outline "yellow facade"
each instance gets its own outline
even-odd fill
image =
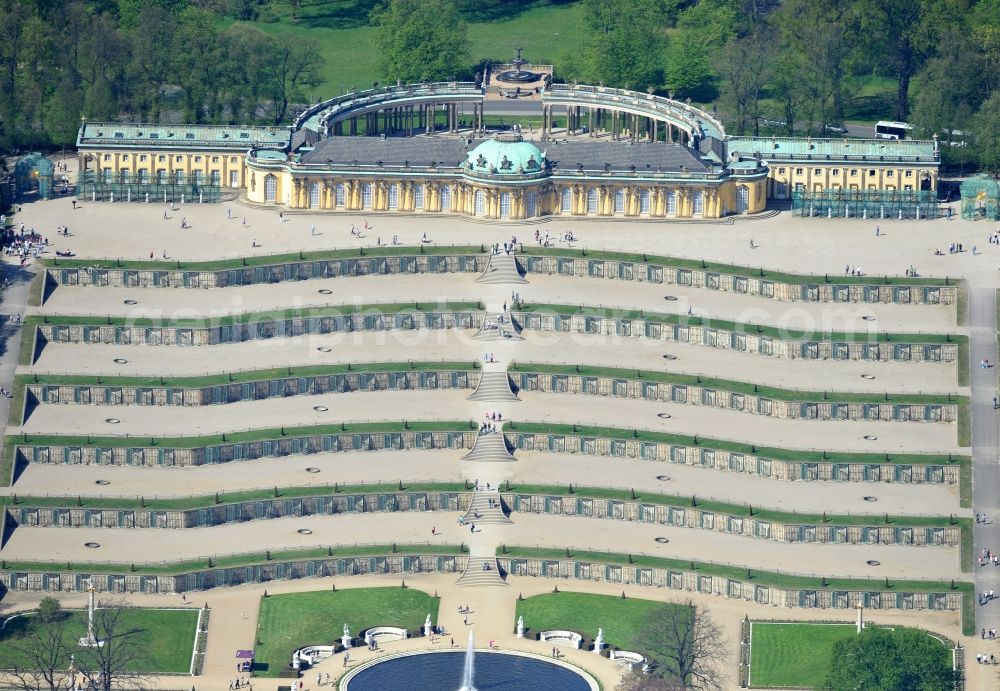
[[[175,181],[180,173],[184,182],[193,182],[197,175],[201,183],[208,184],[213,180],[213,174],[221,187],[239,189],[246,185],[245,153],[202,151],[167,151],[148,148],[137,149],[131,151],[111,150],[95,150],[80,154],[80,169],[95,171],[105,180],[115,182],[123,181],[138,182],[141,178],[153,183],[162,176],[165,182]]]
[[[797,189],[813,192],[835,189],[875,191],[918,191],[922,189],[937,189],[938,167],[917,164],[898,166],[850,163],[802,162],[781,163],[770,164],[768,178],[768,196],[777,199],[790,198],[792,193]]]
[[[709,182],[657,182],[623,179],[610,181],[546,179],[523,185],[494,185],[457,176],[452,179],[411,176],[356,177],[341,173],[298,175],[281,161],[248,162],[247,201],[254,204],[279,206],[294,210],[309,210],[330,212],[453,213],[489,219],[521,219],[540,216],[696,218],[714,219],[737,213],[758,213],[766,207],[766,179],[763,172],[744,178],[733,177]],[[745,200],[746,208],[739,211],[739,195]],[[564,201],[568,193],[568,210]]]

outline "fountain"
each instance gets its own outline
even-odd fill
[[[518,83],[528,83],[533,82],[539,79],[540,75],[534,72],[521,69],[528,61],[521,58],[522,47],[516,47],[516,56],[511,62],[515,69],[502,72],[496,78],[500,81]]]
[[[473,631],[469,630],[468,643],[464,664],[462,681],[462,685],[458,691],[477,691],[473,685],[474,673],[474,659],[475,655],[474,646],[474,636]]]
[[[404,651],[364,662],[347,673],[336,685],[337,691],[369,691],[373,689],[455,689],[454,683],[461,677],[459,691],[476,691],[475,683],[480,684],[479,688],[494,691],[520,691],[525,688],[554,689],[561,691],[600,691],[597,682],[586,673],[561,660],[551,660],[538,654],[501,650],[474,650],[474,636],[470,630],[466,652],[456,649]]]

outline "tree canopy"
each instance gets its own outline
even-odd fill
[[[940,691],[953,688],[955,679],[947,650],[940,641],[917,629],[899,629],[867,628],[861,635],[836,642],[833,651],[833,669],[824,686],[825,691],[853,691],[860,688],[869,691]]]
[[[459,19],[453,0],[388,0],[372,12],[372,21],[377,27],[377,40],[379,48],[379,69],[383,79],[408,83],[426,81],[439,81],[453,79],[465,70],[468,47],[465,23]]]

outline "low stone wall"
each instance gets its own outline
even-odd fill
[[[918,304],[953,304],[957,297],[957,287],[952,285],[928,286],[905,285],[906,279],[893,279],[896,283],[892,285],[878,284],[878,277],[872,277],[869,284],[837,283],[837,276],[830,277],[828,282],[814,284],[784,283],[747,273],[742,275],[715,272],[707,269],[672,267],[649,262],[634,262],[612,259],[570,258],[532,255],[529,250],[523,255],[517,256],[526,273],[539,273],[568,276],[599,278],[685,286],[752,295],[783,301]]]
[[[407,256],[373,257],[360,256],[349,258],[318,260],[305,260],[211,271],[172,269],[155,270],[143,269],[124,269],[101,265],[97,261],[92,267],[76,268],[50,267],[46,269],[46,280],[49,285],[64,286],[84,286],[190,288],[218,288],[348,276],[430,273],[483,273],[489,261],[489,254],[445,255],[415,254]]]
[[[166,446],[106,446],[85,444],[74,446],[65,445],[31,444],[30,440],[15,442],[15,457],[19,462],[148,466],[193,466],[296,455],[334,452],[365,451],[388,449],[414,450],[425,449],[472,449],[477,437],[477,431],[425,431],[338,433],[298,435],[293,428],[285,437],[257,441],[221,443],[187,448],[174,448]]]
[[[960,480],[960,464],[908,464],[884,462],[848,463],[829,461],[810,461],[778,460],[752,453],[743,453],[697,445],[693,446],[623,438],[619,439],[584,435],[519,432],[515,430],[505,430],[504,434],[509,447],[518,450],[635,458],[694,466],[784,480],[856,482],[879,482],[949,484],[958,484]]]
[[[659,504],[599,498],[556,496],[503,492],[503,501],[516,512],[601,518],[660,524],[719,532],[753,538],[788,542],[913,545],[935,545],[954,546],[961,542],[961,529],[959,525],[931,528],[907,526],[905,517],[896,519],[897,524],[887,525],[873,515],[871,525],[803,524],[785,524],[758,518],[725,514],[696,507],[673,507]]]
[[[94,590],[104,593],[178,593],[255,583],[316,577],[382,574],[462,573],[468,564],[468,555],[392,555],[384,556],[352,557],[333,557],[276,562],[224,568],[210,568],[173,575],[146,575],[135,573],[108,573],[107,566],[95,565],[91,571],[53,572],[15,571],[0,568],[0,584],[13,591],[66,592],[86,592],[88,578],[93,577]]]
[[[693,592],[781,607],[826,608],[851,610],[862,604],[869,609],[904,609],[957,611],[961,609],[963,594],[959,592],[906,592],[873,590],[866,591],[815,589],[775,588],[742,580],[701,574],[690,571],[630,565],[587,562],[571,559],[542,559],[499,556],[498,563],[503,572],[515,576],[529,576],[597,581],[619,584],[652,586],[682,591]]]
[[[864,360],[873,361],[954,362],[958,355],[958,343],[912,343],[877,341],[877,335],[873,335],[871,342],[842,342],[827,340],[811,340],[780,339],[750,331],[736,331],[697,324],[700,318],[690,318],[690,324],[667,324],[652,317],[631,319],[595,314],[560,315],[549,312],[516,310],[511,313],[515,322],[524,329],[543,331],[580,333],[621,337],[645,338],[725,349],[780,358],[822,360]]]
[[[293,396],[385,390],[475,389],[478,385],[482,370],[402,370],[398,371],[344,373],[329,375],[294,376],[245,382],[190,388],[159,386],[143,387],[107,385],[67,385],[30,383],[26,385],[26,401],[29,408],[37,404],[45,404],[179,406],[206,406]]]
[[[958,417],[958,405],[933,403],[853,403],[830,401],[797,401],[777,400],[754,393],[738,393],[701,385],[684,385],[661,383],[632,379],[566,374],[539,373],[530,371],[530,364],[527,371],[510,371],[509,375],[520,390],[632,398],[717,408],[782,419],[876,421],[955,422]]]
[[[160,510],[148,508],[109,509],[33,507],[29,504],[6,507],[6,518],[18,526],[30,527],[147,528],[181,529],[217,526],[232,523],[297,516],[406,511],[468,511],[472,498],[472,492],[442,491],[409,492],[402,490],[373,493],[347,492],[296,498],[261,499],[186,510]],[[913,527],[901,517],[892,525],[886,525],[873,515],[870,525],[806,524],[784,523],[711,511],[696,507],[675,507],[652,503],[599,498],[558,496],[504,492],[502,501],[515,512],[600,518],[660,524],[719,532],[752,538],[788,542],[954,546],[961,542],[961,526]]]
[[[158,346],[166,345],[197,346],[223,344],[275,338],[362,331],[412,330],[423,329],[480,329],[486,313],[477,311],[441,312],[416,310],[390,313],[377,313],[374,306],[372,313],[348,313],[332,316],[305,316],[282,319],[263,319],[246,323],[191,328],[170,325],[166,320],[164,326],[51,324],[37,324],[38,339],[54,343],[111,344]],[[353,310],[352,306],[344,306],[344,310]]]
[[[17,525],[26,527],[151,528],[178,529],[209,527],[254,520],[273,519],[294,516],[331,515],[350,513],[413,511],[442,511],[463,512],[469,509],[472,492],[432,491],[409,492],[389,490],[388,486],[386,492],[368,493],[345,492],[305,497],[263,499],[223,504],[188,510],[161,510],[149,508],[95,509],[73,507],[43,508],[28,505],[6,506],[6,512]]]
[[[875,276],[870,284],[837,284],[837,276],[820,284],[785,283],[754,275],[750,270],[744,275],[722,273],[696,268],[678,268],[649,262],[531,255],[530,251],[517,257],[524,272],[678,285],[752,295],[784,301],[918,304],[953,304],[957,296],[957,287],[949,285],[923,286],[905,284],[906,279],[892,279],[902,283],[890,285],[880,284]],[[367,257],[296,261],[212,271],[173,269],[122,269],[95,263],[93,267],[77,268],[48,267],[46,271],[46,284],[58,286],[167,287],[212,288],[351,276],[429,273],[483,273],[489,262],[489,254],[440,255],[415,253],[407,256]]]

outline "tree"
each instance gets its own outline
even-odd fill
[[[956,30],[950,32],[943,37],[938,55],[930,59],[920,74],[921,88],[914,96],[910,121],[914,123],[921,137],[928,138],[937,133],[946,143],[951,141],[951,133],[955,130],[965,131],[974,114],[986,96],[981,86],[981,77],[988,71],[985,61],[962,32]]]
[[[938,691],[955,688],[955,675],[952,671],[948,649],[940,641],[917,629],[898,628],[894,630],[868,627],[860,635],[836,642],[831,659],[837,660],[823,687],[827,691],[853,691],[858,688],[867,691]]]
[[[978,155],[980,166],[995,176],[1000,176],[1000,139],[997,135],[1000,130],[1000,90],[983,103],[973,120],[973,137]]]
[[[658,28],[651,20],[659,10],[656,0],[584,0],[584,11],[591,33],[589,54],[594,77],[599,81],[615,87],[640,90],[658,85],[661,80],[659,65],[662,48],[662,42]]]
[[[672,36],[668,45],[664,78],[667,86],[681,95],[692,94],[706,89],[715,75],[712,64],[712,55],[717,46],[724,43],[734,36],[737,23],[736,13],[726,0],[703,0],[680,13],[676,31]]]
[[[723,688],[725,677],[721,670],[726,658],[726,644],[721,626],[714,621],[707,610],[689,601],[684,605],[672,604],[652,611],[643,628],[648,652],[660,664],[654,672],[656,676],[679,685],[679,688],[702,691],[710,691]]]
[[[852,6],[839,0],[787,0],[780,11],[773,15],[780,34],[781,57],[779,61],[782,80],[797,80],[793,87],[798,93],[798,108],[810,131],[822,132],[826,123],[843,123],[845,106],[852,86],[852,69],[858,43],[856,18],[852,12]]]
[[[289,34],[281,34],[274,41],[269,52],[266,73],[269,79],[270,96],[274,125],[284,122],[290,103],[294,100],[307,100],[306,88],[314,88],[321,83],[320,70],[323,62],[317,42],[299,38]]]
[[[26,617],[27,634],[22,637],[14,637],[4,642],[18,657],[27,661],[25,667],[16,667],[9,671],[10,681],[14,682],[17,688],[26,691],[58,691],[66,687],[66,670],[69,653],[66,642],[70,635],[68,631],[69,617],[61,608],[59,601],[51,597],[45,597],[40,601],[37,615]]]
[[[372,11],[371,20],[377,27],[376,38],[380,51],[379,72],[386,80],[407,83],[423,81],[437,81],[453,79],[463,71],[468,48],[465,23],[460,20],[453,0],[387,0]]]
[[[864,43],[871,55],[877,56],[877,62],[889,66],[897,81],[897,92],[895,106],[895,120],[906,121],[909,108],[909,86],[911,80],[940,39],[939,33],[943,23],[942,17],[944,4],[936,0],[860,0],[857,9],[861,28],[865,35],[875,38]]]
[[[138,634],[142,632],[130,622],[128,614],[131,605],[124,601],[99,601],[94,618],[94,635],[103,645],[81,648],[76,657],[77,667],[93,691],[141,690],[147,686],[146,677],[136,670],[148,668],[146,651],[141,647]]]
[[[729,111],[735,121],[736,133],[746,135],[748,128],[752,129],[754,136],[759,135],[760,98],[764,87],[770,78],[770,68],[773,56],[772,49],[773,41],[771,37],[759,32],[730,40],[716,61],[716,68],[720,77],[720,93],[724,107]]]

